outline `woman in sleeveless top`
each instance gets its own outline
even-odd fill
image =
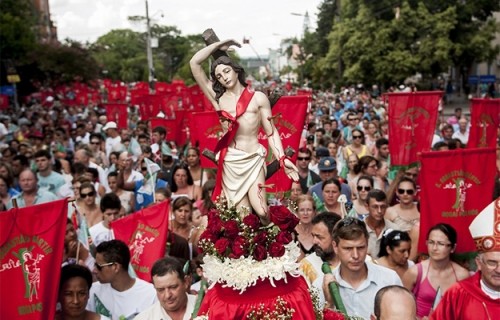
[[[360,158],[367,155],[371,155],[371,154],[368,148],[364,143],[365,141],[365,137],[363,132],[359,129],[353,129],[352,132],[352,139],[353,137],[352,143],[344,148],[344,158],[347,159],[350,155],[354,153],[355,154]]]
[[[312,226],[312,220],[316,214],[316,209],[315,205],[314,200],[311,195],[307,194],[299,196],[297,200],[297,215],[300,221],[295,229],[299,246],[301,250],[301,256],[299,257],[299,261],[304,257],[314,251],[313,247]]]
[[[457,234],[454,228],[448,224],[440,223],[430,229],[427,235],[427,247],[429,259],[417,264],[409,269],[403,276],[403,285],[414,293],[416,300],[418,317],[428,316],[436,305],[442,294],[455,283],[468,277],[470,272],[451,260],[451,254],[455,251],[457,239]]]
[[[377,264],[392,269],[402,278],[405,273],[410,267],[414,265],[414,262],[408,259],[411,247],[411,239],[407,232],[397,230],[387,229],[384,233],[380,244],[379,257],[376,261]]]
[[[208,176],[206,171],[201,166],[200,157],[200,153],[199,149],[193,147],[187,148],[186,161],[189,167],[189,170],[193,179],[194,185],[202,187],[204,183],[208,180]]]
[[[349,211],[348,216],[357,218],[363,220],[368,214],[368,208],[366,200],[367,200],[368,192],[373,189],[373,178],[367,175],[363,175],[358,179],[355,191],[353,190],[356,194],[356,198],[353,202],[353,208]]]
[[[174,199],[181,196],[185,196],[191,200],[194,201],[201,199],[202,193],[201,187],[194,185],[194,181],[186,164],[181,164],[174,167],[170,183],[170,187],[172,192],[172,198]]]
[[[420,221],[420,213],[414,201],[416,193],[416,185],[413,179],[405,177],[402,177],[397,185],[396,193],[399,203],[388,208],[386,212],[385,218],[398,225],[399,230],[406,231],[411,233],[412,229],[418,229]],[[417,252],[418,238],[414,236],[412,238],[412,251],[410,255],[410,259],[415,261],[417,257]]]

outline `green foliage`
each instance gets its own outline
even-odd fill
[[[36,44],[36,39],[33,27],[35,24],[35,16],[33,13],[33,5],[31,1],[27,0],[2,0],[0,3],[0,54],[2,59],[11,59],[18,63],[25,63],[27,54],[35,48]]]
[[[311,38],[316,38],[316,44],[302,40],[301,44],[305,52],[313,52],[311,71],[312,81],[326,87],[333,83],[341,84],[362,82],[388,84],[401,81],[418,73],[426,77],[433,77],[448,70],[449,66],[456,66],[460,70],[464,67],[469,68],[474,62],[493,61],[500,49],[490,43],[500,28],[492,17],[492,13],[500,10],[500,1],[479,0],[475,1],[444,0],[440,1],[428,0],[408,0],[395,3],[391,0],[371,1],[358,0],[342,1],[324,0],[319,9],[318,28]],[[325,37],[325,29],[331,22],[331,29],[326,39],[328,43],[328,51],[323,51],[317,47]],[[398,11],[399,17],[395,18]]]

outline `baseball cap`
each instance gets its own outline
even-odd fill
[[[336,162],[334,158],[328,156],[323,158],[319,161],[318,168],[321,171],[331,171],[336,169]]]
[[[103,128],[102,130],[105,131],[109,129],[117,129],[117,125],[116,122],[111,121],[107,123],[106,124]]]

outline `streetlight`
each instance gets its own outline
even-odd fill
[[[152,89],[154,88],[154,71],[153,60],[151,42],[151,33],[150,22],[148,4],[148,0],[145,0],[146,12],[147,35],[147,49],[148,71],[148,82],[151,90]]]
[[[292,12],[290,13],[291,15],[304,17],[303,24],[303,33],[304,35],[309,32],[310,25],[310,21],[308,11],[306,11],[305,14],[296,13]]]

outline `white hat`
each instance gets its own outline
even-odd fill
[[[500,198],[498,198],[490,204],[478,214],[469,227],[470,232],[475,242],[478,252],[500,251]]]
[[[116,122],[111,121],[107,123],[106,124],[103,128],[103,131],[105,131],[109,129],[117,129],[117,125]]]

